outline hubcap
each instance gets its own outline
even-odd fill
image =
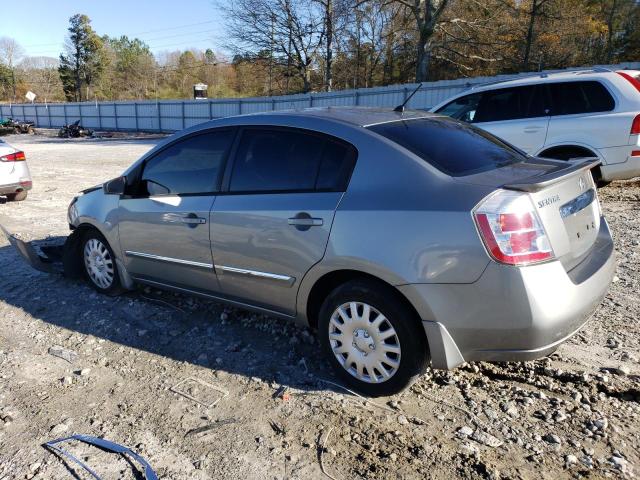
[[[329,337],[330,345],[335,356],[344,369],[357,379],[369,383],[379,383],[389,380],[397,371],[400,365],[401,351],[399,339],[395,330],[387,318],[379,311],[366,303],[358,302],[349,302],[340,306],[333,312],[329,324]]]
[[[86,242],[84,249],[84,261],[86,270],[91,280],[99,287],[103,289],[109,288],[113,282],[114,276],[114,270],[113,261],[108,249],[100,240],[93,238]]]

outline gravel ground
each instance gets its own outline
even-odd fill
[[[428,371],[411,389],[396,397],[366,401],[337,387],[312,333],[279,320],[180,295],[146,289],[115,298],[99,296],[86,285],[28,269],[5,239],[0,237],[0,478],[70,478],[71,464],[66,464],[40,446],[43,442],[74,433],[97,435],[134,448],[153,465],[160,477],[176,479],[237,478],[309,479],[326,478],[571,478],[632,477],[640,462],[639,317],[640,311],[640,182],[617,182],[600,191],[601,202],[614,233],[619,262],[616,279],[602,305],[585,328],[550,357],[535,362],[502,364],[472,363],[450,372]],[[26,151],[35,186],[26,202],[0,205],[0,212],[22,223],[32,239],[56,239],[67,234],[66,207],[76,191],[114,177],[158,140],[64,140],[13,135],[6,140]],[[130,465],[101,451],[76,444],[69,447],[106,478],[135,478]],[[183,389],[210,408],[170,390],[184,379]],[[74,352],[70,362],[50,354],[60,347]]]

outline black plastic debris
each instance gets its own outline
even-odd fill
[[[46,442],[43,446],[49,450],[74,462],[97,480],[101,480],[101,477],[92,469],[68,451],[59,446],[59,444],[71,441],[76,441],[91,445],[106,451],[128,456],[142,466],[147,480],[157,480],[158,478],[150,465],[146,460],[129,448],[104,439],[85,435],[75,435]]]

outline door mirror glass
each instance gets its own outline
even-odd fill
[[[105,183],[103,186],[104,193],[109,194],[118,195],[122,195],[125,193],[126,181],[126,176],[122,176],[117,178],[116,178]]]
[[[146,185],[146,189],[149,195],[150,196],[167,195],[171,193],[171,190],[166,186],[156,182],[152,180],[145,180]]]

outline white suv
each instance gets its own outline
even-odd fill
[[[27,199],[27,193],[32,187],[32,181],[24,152],[16,149],[7,143],[0,139],[0,196],[6,196],[9,201],[19,201]]]
[[[613,71],[602,68],[588,70],[534,75],[497,83],[487,84],[468,90],[433,107],[431,111],[469,122],[494,134],[534,156],[567,160],[579,157],[597,157],[602,163],[593,174],[601,185],[613,180],[633,178],[640,175],[640,71],[625,70]]]

